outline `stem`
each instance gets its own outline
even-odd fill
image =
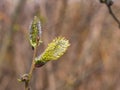
[[[37,37],[36,42],[36,47],[34,48],[34,52],[33,56],[32,63],[29,74],[29,81],[31,79],[33,71],[34,71],[35,67],[35,62],[34,62],[37,52],[38,43],[39,41]]]
[[[29,87],[29,83],[27,82],[25,82],[25,90],[30,90]]]
[[[108,8],[110,14],[117,23],[118,23],[120,29],[120,21],[115,15],[112,10],[111,6],[113,5],[113,1],[111,0],[100,0],[100,2],[106,4],[106,5]]]
[[[113,12],[111,6],[107,5],[109,12],[115,21],[118,23],[120,29],[120,22]]]
[[[25,84],[25,90],[30,90],[29,85],[30,82],[32,77],[32,74],[35,68],[35,62],[34,62],[37,52],[37,50],[39,39],[38,37],[36,40],[36,48],[35,46],[33,56],[32,63],[28,76],[28,82],[26,79]]]
[[[37,41],[36,46],[34,50],[33,59],[32,58],[32,63],[29,74],[30,78],[28,79],[31,79],[33,71],[34,71],[35,65],[34,59],[35,59],[37,53],[38,41],[39,40],[35,40]]]

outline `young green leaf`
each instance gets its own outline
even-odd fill
[[[39,18],[38,18],[35,16],[30,26],[30,35],[29,33],[30,37],[30,44],[33,45],[31,46],[35,48],[37,44],[37,39],[38,41],[38,46],[41,42],[41,40],[40,40],[42,32],[41,28],[41,24]]]
[[[35,64],[39,66],[39,64],[48,62],[48,61],[52,60],[56,60],[62,56],[65,52],[67,49],[69,45],[70,47],[69,41],[67,40],[63,37],[59,37],[55,39],[49,44],[48,45],[48,46],[44,52],[43,51],[43,55],[42,53],[39,57],[35,58]]]

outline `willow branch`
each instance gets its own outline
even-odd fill
[[[102,3],[106,4],[106,5],[108,8],[110,14],[117,23],[118,23],[120,29],[120,21],[115,15],[112,10],[111,6],[113,5],[113,1],[111,0],[99,0],[101,4]]]
[[[33,71],[34,71],[35,66],[35,62],[34,61],[37,53],[37,49],[39,40],[37,38],[36,43],[37,41],[36,46],[34,49],[34,53],[33,56],[32,63],[29,74],[30,75],[30,79],[31,79]]]
[[[120,21],[119,20],[115,15],[112,10],[111,5],[108,5],[106,4],[108,8],[110,14],[117,23],[118,23],[120,29]]]
[[[37,37],[36,42],[36,48],[35,46],[33,56],[31,68],[30,69],[29,74],[25,74],[22,79],[23,82],[24,80],[25,84],[25,90],[30,90],[30,86],[29,88],[30,84],[29,86],[32,76],[32,74],[35,68],[35,62],[34,62],[37,52],[38,43],[39,41]]]

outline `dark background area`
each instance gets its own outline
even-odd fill
[[[32,90],[120,90],[120,30],[118,25],[109,13],[107,7],[99,2],[99,0],[0,0],[0,90],[24,90],[24,84],[17,81],[17,80],[21,75],[29,71],[32,59],[33,52],[29,43],[28,37],[29,33],[29,26],[32,20],[35,15],[41,18],[43,34],[42,33],[43,44],[39,48],[38,55],[44,51],[48,43],[52,41],[56,37],[63,36],[70,41],[71,45],[68,49],[66,53],[57,61],[53,61],[48,63],[41,68],[36,69],[33,76],[32,80],[31,85]],[[112,8],[116,16],[120,19],[120,0],[114,0],[114,4],[113,4]]]

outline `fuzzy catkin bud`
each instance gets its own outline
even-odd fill
[[[39,57],[35,58],[35,61],[36,65],[40,66],[38,65],[41,64],[41,62],[44,62],[45,63],[52,60],[56,60],[60,58],[66,51],[68,47],[69,45],[70,47],[69,41],[67,40],[63,37],[59,37],[55,39],[49,44],[48,45],[48,46],[44,52],[43,51],[43,55],[42,53]]]
[[[30,37],[30,43],[32,45],[32,47],[36,47],[36,44],[37,44],[37,39],[39,41],[38,44],[40,44],[41,41],[40,42],[41,34],[42,34],[42,30],[41,30],[41,23],[40,20],[35,16],[29,28],[30,31],[29,37]],[[39,39],[39,40],[38,39]]]

